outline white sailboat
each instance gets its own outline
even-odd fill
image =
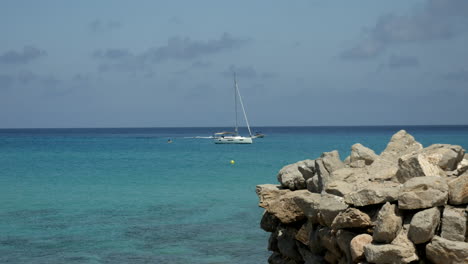
[[[253,144],[252,135],[247,117],[240,92],[238,87],[235,72],[234,74],[234,89],[235,97],[234,95],[235,103],[235,125],[234,132],[223,132],[215,133],[213,137],[214,137],[214,144]],[[249,134],[249,137],[244,137],[239,135],[238,128],[238,113],[237,109],[238,103],[237,104],[238,98],[240,103],[243,113]]]

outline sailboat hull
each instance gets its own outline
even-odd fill
[[[253,143],[252,138],[248,137],[236,136],[232,137],[215,137],[214,139],[214,143],[217,144],[251,144]]]

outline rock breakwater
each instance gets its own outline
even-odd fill
[[[405,131],[401,130],[392,137],[385,150],[379,156],[372,150],[360,144],[356,144],[351,147],[351,155],[342,161],[337,151],[326,152],[314,160],[306,160],[285,166],[279,172],[277,178],[280,185],[270,184],[257,185],[256,191],[260,201],[259,206],[265,209],[260,225],[263,230],[271,233],[268,243],[268,249],[273,252],[267,262],[274,264],[351,263],[373,263],[382,264],[413,263],[455,264],[468,263],[468,156],[463,148],[457,145],[437,144],[425,148]]]

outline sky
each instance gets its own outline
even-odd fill
[[[468,0],[364,0],[356,1],[304,0],[290,1],[268,0],[155,1],[91,0],[72,1],[52,0],[6,0],[0,3],[0,128],[159,127],[228,126],[234,125],[233,71],[237,73],[239,87],[251,126],[429,125],[468,124]]]

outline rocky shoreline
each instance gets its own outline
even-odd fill
[[[301,161],[283,167],[278,174],[279,185],[270,184],[258,185],[256,191],[260,201],[259,206],[265,209],[260,225],[262,229],[271,233],[268,243],[268,250],[273,252],[267,262],[274,264],[351,263],[432,263],[455,264],[468,263],[468,156],[463,148],[457,145],[437,144],[425,148],[405,131],[401,130],[392,137],[386,148],[380,155],[360,144],[356,144],[351,147],[351,155],[342,161],[337,151],[325,152],[318,159]]]

